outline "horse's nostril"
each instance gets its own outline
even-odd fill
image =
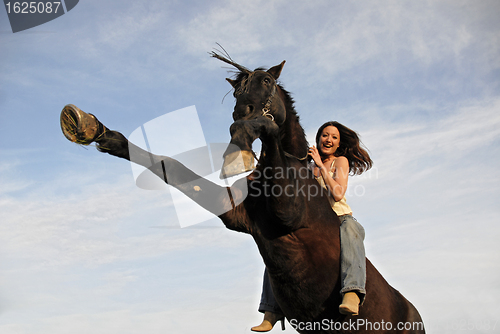
[[[247,114],[249,114],[253,112],[254,110],[254,106],[252,105],[247,105]]]

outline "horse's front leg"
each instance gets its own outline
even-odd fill
[[[300,178],[310,176],[307,170],[304,163],[290,163],[281,146],[280,130],[277,124],[273,121],[265,117],[260,117],[250,120],[243,120],[235,121],[231,126],[231,144],[225,154],[225,168],[233,162],[226,162],[228,157],[234,154],[233,150],[237,147],[243,152],[252,152],[252,144],[257,138],[261,140],[262,144],[262,150],[260,160],[256,170],[250,176],[254,183],[254,188],[258,185],[260,191],[265,197],[270,210],[283,222],[292,222],[302,211],[304,195],[304,185]]]
[[[243,232],[248,232],[248,228],[238,212],[242,210],[241,204],[246,194],[246,182],[235,182],[231,188],[220,186],[198,175],[176,160],[169,157],[152,154],[133,144],[120,132],[110,130],[97,120],[95,116],[86,113],[74,106],[70,105],[63,108],[61,125],[64,133],[69,140],[82,144],[89,144],[94,141],[99,151],[133,162],[147,168],[165,182],[179,190],[198,204],[215,215],[220,217],[228,228]],[[63,117],[68,120],[67,124],[63,121]]]

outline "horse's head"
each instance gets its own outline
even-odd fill
[[[257,138],[256,134],[260,132],[259,129],[254,129],[256,122],[244,122],[247,121],[261,119],[279,126],[285,122],[286,118],[286,109],[280,94],[277,82],[285,62],[284,60],[282,63],[266,71],[259,69],[254,71],[244,70],[239,73],[236,80],[226,79],[234,88],[234,96],[236,99],[233,115],[234,122],[231,128],[231,144],[224,154],[224,162],[222,172],[222,176],[232,176],[254,169],[253,165],[254,157],[252,149],[252,142]]]
[[[258,69],[252,72],[241,72],[236,80],[226,79],[234,88],[234,96],[236,99],[236,103],[233,114],[234,121],[241,120],[246,120],[253,119],[260,116],[265,116],[273,120],[279,125],[283,123],[286,118],[286,111],[282,100],[277,93],[278,90],[277,81],[285,62],[284,60],[281,64],[273,67],[267,71]]]

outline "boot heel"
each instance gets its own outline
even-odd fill
[[[283,319],[279,319],[281,320],[281,323],[282,331],[286,330],[285,329],[285,317],[281,318]]]
[[[282,329],[283,330],[285,330],[285,322],[284,324],[285,317],[284,315],[275,313],[269,311],[265,311],[264,319],[260,325],[251,328],[251,331],[258,332],[267,332],[271,330],[278,321],[281,321]]]

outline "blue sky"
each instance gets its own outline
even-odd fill
[[[388,281],[418,307],[429,333],[492,333],[499,328],[500,237],[498,198],[500,187],[498,172],[500,135],[500,4],[496,1],[212,1],[176,1],[82,0],[72,11],[49,23],[13,35],[5,11],[0,13],[0,333],[246,333],[262,319],[257,310],[264,264],[250,236],[228,231],[216,219],[181,230],[169,191],[148,191],[136,187],[130,163],[68,142],[61,133],[58,114],[68,102],[96,115],[106,125],[128,136],[138,127],[169,112],[195,105],[206,143],[228,142],[233,100],[226,78],[230,75],[223,64],[207,55],[220,42],[235,61],[248,67],[271,66],[287,60],[280,79],[296,100],[296,108],[311,143],[318,125],[334,119],[358,131],[376,164],[368,174],[351,178],[348,199],[356,217],[366,229],[366,254]]]

